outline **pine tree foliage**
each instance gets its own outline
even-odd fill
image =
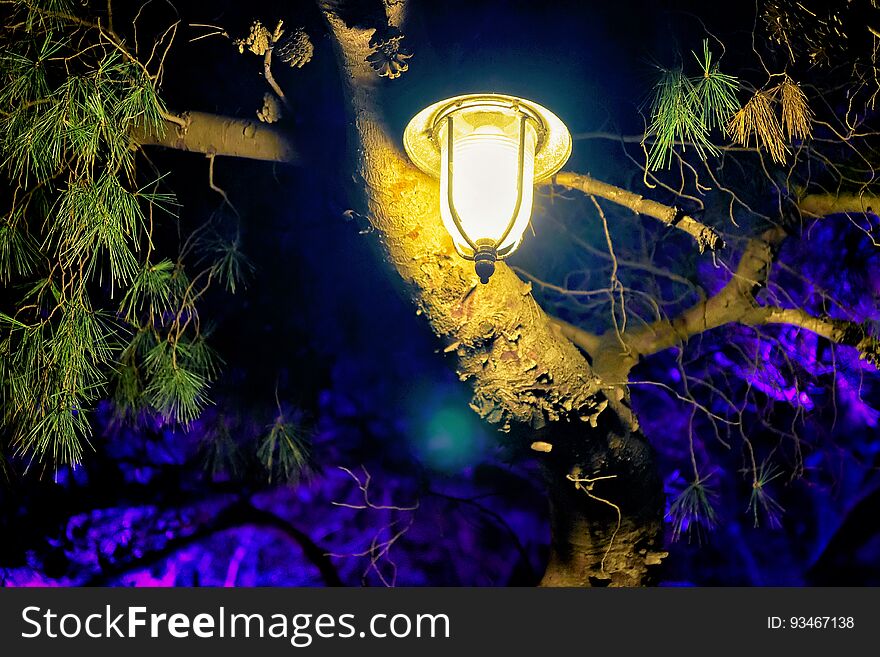
[[[767,522],[770,527],[777,528],[781,527],[781,516],[784,511],[783,507],[771,496],[767,489],[768,484],[782,475],[781,470],[776,466],[765,461],[757,468],[753,482],[748,509],[753,515],[755,528],[761,525],[761,515],[766,517]]]
[[[732,117],[728,129],[734,141],[746,147],[754,140],[755,144],[769,153],[773,161],[778,164],[784,163],[789,152],[789,144],[794,141],[802,141],[811,137],[813,116],[805,94],[799,85],[786,74],[778,85],[765,90],[758,90],[748,102]]]
[[[779,86],[782,124],[784,130],[789,140],[805,140],[811,136],[813,114],[808,104],[806,96],[800,86],[787,75],[785,75],[783,81]]]
[[[736,77],[720,72],[718,61],[713,61],[708,41],[704,39],[702,55],[693,54],[701,69],[700,76],[688,77],[681,68],[663,71],[660,79],[655,87],[651,110],[651,121],[645,138],[652,137],[648,157],[648,168],[654,170],[669,167],[672,161],[674,147],[681,146],[684,150],[690,145],[703,160],[710,155],[716,155],[720,152],[710,138],[711,132],[716,129],[723,130],[732,116],[740,107],[735,95],[739,84]]]
[[[212,478],[222,478],[228,480],[241,480],[247,471],[248,459],[239,441],[233,435],[231,427],[232,419],[220,414],[213,426],[213,431],[205,436],[202,443],[202,453],[204,469]]]
[[[714,154],[714,148],[709,140],[707,126],[700,120],[693,83],[680,69],[664,71],[655,89],[655,96],[652,107],[652,121],[647,134],[654,135],[654,140],[649,151],[648,164],[650,169],[668,168],[671,164],[673,150],[677,143],[689,142],[702,157],[707,150]]]
[[[257,452],[257,456],[268,474],[269,482],[282,481],[293,484],[298,483],[302,475],[307,474],[313,470],[312,444],[310,431],[301,420],[287,418],[279,408],[279,412],[273,423],[260,440]]]
[[[247,267],[238,249],[215,252],[196,264],[191,278],[180,254],[158,254],[153,246],[155,225],[173,223],[177,204],[152,174],[146,177],[138,170],[139,152],[130,135],[135,127],[161,132],[167,115],[156,86],[161,71],[150,71],[127,50],[122,39],[97,21],[91,22],[71,0],[15,0],[9,4],[0,44],[0,163],[6,189],[0,221],[0,365],[0,449],[48,467],[79,462],[90,438],[89,415],[99,400],[110,395],[127,413],[149,410],[172,422],[189,423],[205,408],[210,382],[216,377],[219,359],[205,342],[196,302],[216,280],[232,291]]]
[[[714,506],[714,502],[717,495],[714,489],[707,485],[708,476],[695,476],[694,481],[690,482],[671,502],[667,514],[673,529],[673,540],[679,540],[683,533],[687,534],[690,539],[695,538],[701,542],[706,534],[712,530],[717,524],[717,516]]]
[[[240,247],[240,238],[237,234],[234,238],[227,238],[219,231],[213,228],[209,228],[195,241],[194,248],[201,256],[201,261],[208,263],[211,274],[219,282],[230,292],[234,294],[254,269],[252,264]]]
[[[780,164],[785,162],[788,151],[781,123],[775,112],[776,93],[775,89],[770,91],[759,90],[752,97],[733,117],[728,128],[734,141],[744,146],[749,146],[753,138],[757,146],[767,151],[775,163]]]
[[[713,61],[708,39],[704,39],[702,56],[693,53],[703,73],[693,81],[694,95],[699,107],[699,117],[702,124],[710,131],[714,129],[724,130],[731,116],[739,109],[740,105],[736,97],[736,93],[739,83],[736,77],[722,73],[719,69],[719,64]]]
[[[811,136],[813,115],[804,92],[798,84],[785,73],[778,85],[756,91],[742,107],[735,96],[741,85],[736,77],[721,72],[710,50],[708,40],[704,40],[702,54],[693,53],[701,71],[701,75],[689,77],[680,69],[664,70],[655,88],[651,111],[651,121],[644,139],[650,144],[647,163],[650,170],[669,168],[677,146],[684,150],[691,146],[702,160],[720,154],[719,146],[712,139],[713,134],[728,134],[735,143],[747,147],[752,145],[767,152],[775,163],[784,164],[792,141],[805,141]]]

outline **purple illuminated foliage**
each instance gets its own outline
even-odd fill
[[[247,423],[224,416],[219,409],[212,409],[187,432],[147,420],[137,430],[113,425],[99,447],[108,457],[108,463],[90,468],[91,478],[62,476],[52,492],[79,498],[115,479],[119,486],[101,500],[113,504],[59,516],[57,529],[27,545],[16,566],[4,563],[0,573],[4,585],[241,586],[315,586],[331,584],[420,585],[443,583],[457,585],[497,585],[536,582],[546,546],[547,534],[541,492],[532,485],[527,470],[505,466],[493,452],[456,470],[430,470],[413,458],[411,446],[395,428],[396,420],[364,409],[361,400],[336,390],[325,390],[320,399],[320,420],[314,434],[315,459],[324,466],[301,485],[268,485],[263,478],[242,473],[253,467],[243,453],[256,436],[247,434]],[[226,462],[239,472],[205,467],[204,444],[214,439],[218,421],[230,423],[236,434],[235,445],[243,454]],[[456,393],[443,395],[440,387],[440,404],[460,404],[471,442],[479,442],[482,428]],[[424,407],[421,426],[409,426],[415,432],[430,426],[430,415],[443,409]],[[370,476],[366,498],[359,486]],[[109,405],[103,415],[105,422],[112,422]]]
[[[682,527],[682,538],[692,537],[693,545],[677,544],[667,565],[667,577],[674,581],[707,583],[792,584],[878,581],[875,522],[854,531],[865,508],[877,504],[880,443],[876,432],[880,406],[880,378],[872,366],[859,359],[855,349],[834,345],[806,330],[784,325],[759,327],[725,326],[692,339],[683,350],[669,350],[642,363],[634,372],[634,378],[665,385],[633,385],[633,402],[645,431],[659,451],[666,478],[667,494],[674,500],[693,478],[688,437],[693,437],[696,458],[717,510],[707,545],[705,527]],[[842,217],[832,217],[805,225],[802,238],[787,240],[760,301],[861,322],[878,320],[877,287],[880,253],[865,228]],[[708,262],[699,272],[710,288],[718,289],[727,277]],[[762,487],[753,486],[751,453],[742,439],[750,442]],[[876,230],[877,218],[869,214],[869,220]]]

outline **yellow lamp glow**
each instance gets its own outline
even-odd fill
[[[553,113],[538,104],[519,98],[497,94],[476,94],[455,97],[434,104],[417,114],[409,123],[404,134],[404,146],[412,161],[423,171],[440,178],[442,219],[459,255],[475,262],[475,270],[484,284],[494,271],[496,260],[505,258],[517,248],[529,223],[532,206],[534,184],[555,174],[564,164],[571,152],[571,137],[564,125]]]

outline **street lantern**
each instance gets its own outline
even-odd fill
[[[475,269],[482,283],[487,283],[495,269],[495,261],[509,256],[518,246],[528,225],[532,207],[534,184],[553,176],[564,164],[571,153],[571,136],[562,121],[546,108],[525,99],[499,94],[468,94],[440,101],[419,112],[408,124],[404,133],[404,148],[414,164],[427,173],[440,178],[441,215],[459,256],[475,262]]]

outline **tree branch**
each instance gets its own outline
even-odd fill
[[[753,326],[772,324],[786,324],[802,328],[821,336],[834,343],[852,347],[858,350],[862,358],[870,362],[876,367],[880,368],[880,341],[870,335],[863,324],[851,321],[831,318],[827,316],[813,316],[799,308],[787,309],[776,307],[758,307],[750,311],[737,321],[742,324]]]
[[[602,340],[601,336],[591,333],[581,328],[571,324],[557,317],[553,317],[552,320],[554,324],[560,331],[563,335],[577,346],[589,354],[594,354],[598,352]]]
[[[150,566],[188,546],[226,530],[250,525],[258,527],[269,527],[280,531],[299,545],[305,558],[315,566],[326,586],[343,586],[338,572],[327,554],[325,549],[315,543],[310,536],[287,521],[271,512],[255,507],[248,501],[242,500],[234,503],[224,509],[209,523],[196,528],[192,533],[175,537],[169,540],[158,550],[147,551],[138,558],[104,566],[83,583],[87,586],[106,586],[109,581],[123,573]]]
[[[553,178],[556,184],[572,189],[579,190],[586,194],[598,196],[623,206],[638,214],[649,216],[688,234],[697,242],[700,252],[707,249],[714,251],[724,247],[724,242],[720,235],[711,228],[690,217],[674,206],[668,206],[641,196],[635,193],[595,179],[589,176],[570,172],[560,172]]]
[[[289,110],[290,106],[286,96],[280,86],[275,79],[272,70],[272,56],[275,44],[274,36],[264,55],[264,76],[270,86],[283,103],[285,107]],[[276,35],[280,33],[281,23],[276,30]]]
[[[833,214],[853,212],[854,213],[877,213],[880,209],[880,196],[872,194],[822,194],[812,193],[804,196],[798,201],[798,208],[808,216],[823,217]]]
[[[175,116],[178,121],[165,120],[164,130],[158,131],[141,128],[136,129],[131,138],[140,146],[159,146],[192,152],[295,164],[299,159],[289,135],[275,127],[256,121],[201,112],[185,112]]]
[[[731,278],[718,293],[695,304],[674,318],[660,320],[644,327],[626,332],[619,336],[610,331],[598,338],[581,329],[557,320],[565,333],[573,342],[593,355],[593,369],[609,384],[619,384],[625,382],[628,373],[641,357],[647,356],[686,342],[693,336],[729,323],[738,323],[750,326],[773,324],[787,324],[808,330],[838,344],[856,348],[865,359],[880,367],[880,343],[868,333],[865,326],[854,322],[822,316],[813,316],[802,310],[758,305],[755,295],[766,283],[772,263],[779,246],[786,236],[784,229],[776,227],[749,241]]]
[[[663,319],[643,327],[625,332],[619,336],[616,332],[610,331],[603,335],[594,357],[593,366],[596,371],[610,382],[624,383],[629,372],[641,357],[657,353],[678,344],[686,342],[690,337],[725,324],[742,320],[749,312],[758,307],[755,298],[756,292],[766,284],[767,277],[778,247],[787,235],[783,229],[774,227],[749,241],[731,278],[717,294],[701,300],[673,319]]]

